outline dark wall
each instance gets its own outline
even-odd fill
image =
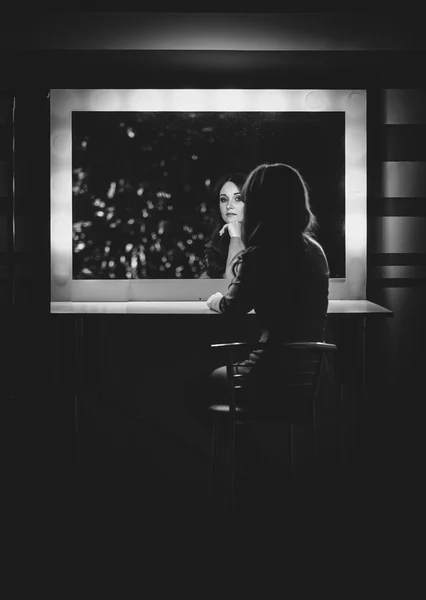
[[[226,50],[309,51],[424,50],[424,33],[421,20],[416,14],[368,13],[286,13],[236,12],[230,2],[228,8],[223,12],[196,13],[188,11],[176,12],[153,12],[149,11],[125,12],[30,11],[6,11],[2,13],[0,45],[4,47],[36,49],[139,50]]]

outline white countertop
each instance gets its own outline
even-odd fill
[[[153,301],[151,302],[51,302],[51,313],[60,314],[194,314],[217,315],[219,314],[210,310],[204,301],[190,301],[160,302]],[[329,300],[328,314],[333,315],[351,315],[355,314],[364,315],[393,315],[392,311],[367,300]],[[253,310],[248,314],[255,314]]]

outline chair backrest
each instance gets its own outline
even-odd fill
[[[234,373],[233,365],[235,350],[246,347],[252,350],[265,349],[265,344],[247,344],[242,341],[214,346],[221,346],[228,349],[227,372],[231,400],[230,409],[232,413],[243,401],[249,405],[254,403],[259,410],[280,410],[299,419],[310,418],[312,408],[316,402],[326,354],[337,351],[336,345],[324,342],[286,342],[269,346],[270,352],[267,360],[259,362],[259,367],[255,366],[248,377],[242,376]]]

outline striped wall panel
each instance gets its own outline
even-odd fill
[[[421,89],[391,89],[381,91],[381,120],[378,127],[377,159],[380,165],[377,194],[368,198],[368,247],[367,270],[367,298],[394,311],[394,318],[385,323],[373,324],[370,328],[367,360],[370,367],[371,377],[404,385],[417,381],[424,371],[422,346],[426,322],[426,314],[422,309],[426,304],[426,91]]]
[[[379,287],[393,288],[397,287],[418,288],[426,287],[426,91],[421,89],[391,89],[382,91],[382,121],[380,126],[379,157],[381,163],[380,186],[380,195],[369,198],[368,223],[369,232],[368,281],[367,288],[370,293]]]

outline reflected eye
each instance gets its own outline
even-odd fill
[[[220,202],[224,203],[228,202],[228,198],[225,196],[221,196],[220,198]]]

